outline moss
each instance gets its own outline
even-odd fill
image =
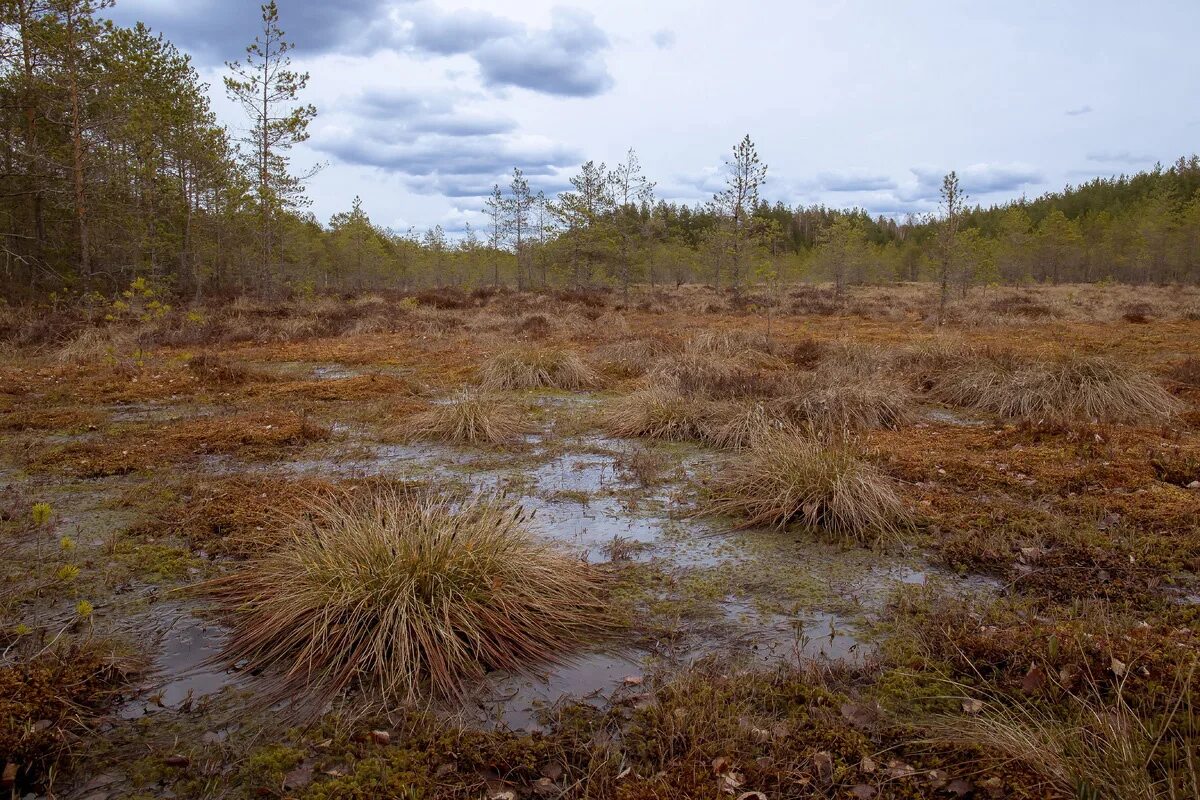
[[[259,795],[283,790],[286,775],[305,760],[305,751],[293,746],[282,744],[270,744],[256,750],[249,756],[240,770],[236,784],[249,795]]]
[[[111,706],[134,672],[136,664],[119,656],[111,646],[99,641],[84,644],[68,645],[0,669],[0,762],[17,764],[17,786],[33,788],[62,766],[96,719]]]
[[[181,581],[203,573],[206,563],[185,548],[168,544],[156,543],[142,543],[124,539],[118,543],[112,554],[112,561],[139,578],[152,583],[168,583]]]

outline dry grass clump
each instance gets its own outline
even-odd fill
[[[233,632],[219,659],[251,673],[264,673],[267,699],[296,699],[300,708],[315,711],[347,689],[360,688],[387,702],[427,696],[461,696],[490,670],[525,672],[537,666],[567,661],[572,650],[607,636],[616,628],[605,597],[606,575],[596,568],[561,553],[533,536],[522,509],[494,498],[475,499],[457,507],[442,499],[393,492],[378,492],[349,501],[313,503],[305,520],[298,520],[284,545],[252,561],[236,573],[205,583],[199,588],[224,610]]]
[[[1102,357],[1073,352],[1048,360],[1028,360],[1008,351],[982,354],[948,370],[934,380],[933,392],[938,399],[951,404],[982,409],[1004,416],[1029,420],[1061,422],[1096,420],[1105,422],[1156,423],[1170,418],[1180,411],[1181,405],[1151,376],[1130,366]]]
[[[553,333],[553,327],[549,319],[544,314],[529,314],[513,326],[513,333],[533,339],[545,339]]]
[[[114,359],[134,348],[136,344],[136,335],[130,330],[96,327],[86,327],[58,350],[57,357],[60,362],[66,364],[85,364]]]
[[[682,353],[661,357],[651,371],[658,382],[671,385],[685,395],[714,399],[776,396],[782,393],[787,369],[786,362],[764,350],[765,342],[759,337],[753,337],[738,331],[726,332],[704,332],[685,343]]]
[[[213,383],[227,385],[237,385],[252,379],[262,378],[243,365],[233,363],[218,354],[206,351],[193,356],[187,363],[187,368],[199,379]]]
[[[789,423],[761,402],[742,403],[728,402],[713,405],[704,422],[701,437],[716,448],[738,450],[751,446],[761,436],[790,427]]]
[[[810,336],[803,339],[793,345],[788,356],[793,365],[800,369],[807,370],[814,369],[820,362],[824,349],[820,341]]]
[[[469,390],[462,390],[447,400],[415,414],[402,423],[402,431],[410,438],[475,445],[503,445],[512,443],[531,430],[521,407],[499,395]]]
[[[1023,701],[1008,704],[1000,694],[985,694],[981,712],[971,716],[943,715],[926,722],[932,741],[940,745],[976,748],[983,756],[983,761],[1002,765],[1016,763],[1030,770],[1064,796],[1087,798],[1120,798],[1124,800],[1162,800],[1193,795],[1200,790],[1200,758],[1184,738],[1161,728],[1161,721],[1142,718],[1124,699],[1119,685],[1113,698],[1106,698],[1098,686],[1091,685],[1084,694],[1067,693],[1067,714],[1054,714],[1043,702]],[[1179,727],[1195,729],[1197,722],[1190,701],[1191,674],[1169,690],[1176,694],[1167,700],[1173,708],[1167,725],[1177,717],[1185,717]]]
[[[677,441],[702,438],[711,421],[712,406],[708,403],[684,396],[672,387],[651,386],[611,401],[601,412],[601,425],[613,436],[631,438],[637,437]]]
[[[502,352],[492,357],[484,366],[481,372],[481,383],[485,388],[499,390],[552,388],[570,390],[593,388],[598,383],[596,373],[574,352],[555,348],[545,349],[515,349]]]
[[[786,430],[760,436],[746,449],[729,458],[715,478],[703,512],[742,518],[739,527],[772,526],[782,529],[792,522],[846,536],[865,543],[896,537],[910,518],[894,481],[843,445],[828,446]]]
[[[843,369],[823,367],[798,377],[793,393],[782,398],[775,404],[781,415],[800,425],[822,434],[833,434],[871,429],[896,428],[909,421],[912,415],[913,399],[911,391],[899,380],[882,374],[860,375]]]
[[[678,346],[671,340],[649,337],[619,339],[603,344],[594,351],[594,360],[601,364],[605,371],[624,377],[636,377],[646,374],[652,364],[669,355],[678,352]]]

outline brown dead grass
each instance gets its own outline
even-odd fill
[[[32,461],[30,468],[90,478],[126,474],[204,455],[225,454],[251,459],[278,456],[281,451],[329,438],[329,430],[299,413],[270,411],[197,418],[174,423],[134,425],[99,439],[72,443],[42,451]]]
[[[532,430],[525,410],[502,394],[464,389],[442,402],[415,413],[400,423],[394,430],[404,438],[474,445],[511,445]]]
[[[726,459],[714,477],[703,508],[706,514],[737,517],[742,527],[769,526],[783,528],[794,522],[869,544],[897,538],[911,517],[895,481],[844,445],[827,445],[786,430],[757,436],[748,448]]]
[[[534,537],[521,510],[496,499],[480,498],[462,505],[390,490],[344,500],[312,502],[308,515],[293,526],[286,544],[247,564],[244,569],[198,588],[220,606],[235,630],[220,658],[263,674],[264,696],[276,700],[294,699],[301,708],[315,712],[344,691],[356,687],[387,703],[433,696],[462,696],[492,669],[523,673],[545,663],[561,663],[583,644],[608,637],[616,627],[605,599],[606,577],[596,568],[557,551]]]

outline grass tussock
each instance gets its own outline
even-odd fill
[[[1187,744],[1162,735],[1154,723],[1139,716],[1119,694],[1114,698],[1069,696],[1069,714],[1055,714],[1038,702],[1005,703],[999,696],[989,699],[977,715],[946,715],[927,722],[932,741],[942,746],[977,748],[983,755],[983,761],[1001,765],[1014,762],[1025,767],[1065,796],[1087,798],[1120,798],[1124,800],[1167,800],[1188,795],[1174,793],[1200,790],[1195,771],[1200,765],[1198,757],[1176,759],[1168,751],[1187,754]],[[1174,714],[1195,714],[1179,697]],[[1151,765],[1166,760],[1166,775],[1156,774]]]
[[[605,596],[606,574],[535,539],[521,510],[496,498],[478,498],[456,507],[440,499],[383,491],[344,502],[314,502],[305,521],[297,522],[286,543],[233,574],[206,583],[200,588],[224,610],[233,631],[220,660],[265,676],[265,697],[302,699],[304,708],[318,708],[347,689],[360,688],[386,700],[407,700],[430,696],[461,696],[490,670],[525,672],[537,666],[569,660],[572,651],[615,630]]]
[[[867,543],[896,538],[910,517],[894,481],[843,445],[828,446],[786,430],[757,437],[750,447],[730,457],[714,479],[704,509],[704,513],[740,518],[740,527],[771,526],[782,528],[794,522]]]
[[[720,449],[741,450],[752,445],[763,436],[790,427],[789,423],[761,402],[743,403],[729,402],[714,405],[705,420],[702,429],[702,438],[708,443]]]
[[[218,354],[206,351],[198,354],[189,359],[187,363],[188,370],[199,379],[206,382],[221,385],[239,385],[253,379],[261,379],[262,376],[257,375],[245,366],[231,362]]]
[[[470,390],[462,390],[447,400],[413,415],[402,424],[402,433],[414,439],[476,445],[499,445],[512,444],[532,429],[521,407],[500,395]]]
[[[626,438],[645,438],[676,441],[702,438],[711,423],[711,404],[687,397],[670,387],[652,386],[615,399],[607,404],[601,413],[601,424],[607,432],[614,436]]]
[[[1154,424],[1169,419],[1180,411],[1182,405],[1150,375],[1126,364],[1103,357],[1072,352],[1052,359],[1026,359],[1007,352],[981,354],[947,370],[934,381],[933,390],[937,398],[950,404],[981,409],[1011,418],[1062,423],[1080,421],[1122,422],[1136,424]]]
[[[780,414],[795,423],[823,435],[828,435],[872,429],[897,428],[911,420],[914,400],[911,392],[905,384],[895,378],[881,374],[863,374],[834,367],[822,367],[797,377],[792,393],[780,399],[777,404]]]
[[[598,382],[596,373],[583,360],[579,355],[569,350],[550,348],[508,350],[493,356],[483,367],[480,377],[482,387],[493,390],[512,390],[553,389],[576,390],[596,387]]]
[[[59,348],[56,354],[58,361],[64,364],[80,365],[113,360],[134,348],[136,344],[136,336],[133,330],[114,328],[86,327]]]

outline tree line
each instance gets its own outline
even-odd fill
[[[703,282],[734,291],[761,281],[828,280],[840,291],[854,283],[935,280],[944,297],[983,284],[1074,281],[1193,282],[1200,280],[1200,160],[1196,156],[1134,175],[1099,179],[1055,193],[986,208],[971,205],[952,172],[943,184],[939,213],[899,220],[822,206],[791,207],[762,197],[768,171],[748,135],[734,146],[725,165],[725,186],[707,202],[688,205],[658,199],[632,148],[617,165],[583,163],[567,191],[550,196],[536,189],[518,168],[482,202],[482,225],[449,235],[441,228],[396,232],[373,223],[358,200],[323,224],[306,210],[305,173],[295,172],[288,156],[318,111],[300,99],[310,76],[293,70],[275,0],[262,6],[262,25],[242,60],[228,63],[224,87],[246,116],[245,134],[235,136],[217,121],[190,57],[141,24],[122,28],[103,17],[113,0],[2,0],[0,8],[0,289],[12,301],[95,292],[113,294],[139,279],[185,298],[244,293],[357,292],[445,285],[509,285],[522,288]]]

